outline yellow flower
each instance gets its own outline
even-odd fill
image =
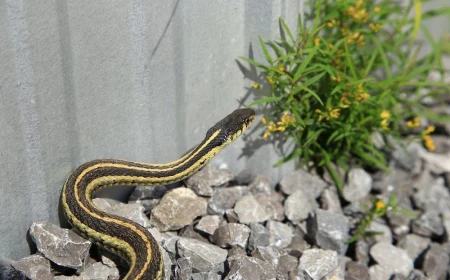
[[[417,117],[415,117],[415,118],[406,122],[407,127],[412,128],[416,128],[420,126],[420,119]]]
[[[377,32],[382,29],[382,25],[377,23],[378,24],[370,23],[369,25],[370,29],[371,29],[375,32]]]
[[[261,120],[261,124],[262,122],[265,126],[267,123],[267,119],[266,121],[265,117],[261,117],[260,122]]]
[[[269,83],[269,84],[273,85],[275,82],[272,77],[268,76],[266,77]]]
[[[369,98],[370,96],[371,95],[366,92],[362,91],[363,92],[357,92],[355,95],[355,100],[358,101],[363,101]]]
[[[331,109],[330,107],[329,112],[329,117],[336,119],[339,118],[340,114],[340,110],[339,108]],[[329,119],[327,116],[327,120]]]
[[[383,110],[380,115],[382,119],[389,119],[391,115],[389,111],[385,110]]]
[[[338,83],[342,81],[342,80],[339,74],[335,75],[337,76],[330,76],[330,79],[333,81],[339,82]]]
[[[281,66],[277,69],[281,72],[284,72],[285,70],[285,66]]]
[[[262,138],[265,139],[267,139],[271,134],[271,133],[267,131],[268,132],[265,132]]]
[[[316,109],[315,112],[315,113],[319,114],[318,120],[321,121],[323,118],[323,114],[321,110],[320,109]]]
[[[375,204],[375,210],[378,211],[382,210],[385,206],[385,204],[382,200],[378,200]]]
[[[261,88],[260,87],[260,84],[256,82],[252,83],[251,87],[257,89]]]
[[[374,9],[375,14],[376,13],[379,13],[381,9],[381,7],[380,6],[376,6]]]
[[[426,134],[423,138],[425,147],[430,151],[434,151],[435,149],[436,148],[432,139],[431,136],[427,135]]]
[[[429,134],[435,131],[435,127],[433,126],[428,126],[426,130],[425,129],[425,134]]]
[[[348,93],[344,93],[341,98],[340,103],[339,107],[340,106],[342,108],[346,108],[350,107],[351,103],[351,102],[348,98],[349,94]]]
[[[320,39],[319,38],[315,38],[314,41],[314,45],[317,46],[319,45],[320,41]]]

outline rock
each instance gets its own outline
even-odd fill
[[[288,197],[285,201],[284,205],[285,215],[292,223],[297,224],[301,221],[307,218],[310,213],[314,211],[317,207],[315,200],[311,200],[309,196],[305,194],[303,190],[299,189],[288,196]]]
[[[38,222],[31,225],[29,232],[32,239],[36,244],[38,251],[44,255],[45,257],[58,265],[76,269],[81,268],[89,253],[91,242],[87,241],[68,229],[62,229],[57,226],[47,222]]]
[[[394,148],[391,154],[396,163],[402,168],[408,171],[414,170],[419,161],[418,152],[417,148],[416,143],[408,145],[403,140],[399,144],[390,134],[387,138],[389,145]]]
[[[27,277],[34,280],[47,280],[52,278],[50,271],[50,261],[44,257],[38,254],[36,254],[23,258],[18,261],[14,261],[11,265],[17,270]]]
[[[177,188],[165,194],[158,205],[152,212],[151,219],[152,224],[156,225],[160,231],[177,230],[185,226],[190,224],[197,217],[206,215],[207,203],[205,199],[196,195],[193,191],[187,188]]]
[[[275,269],[268,263],[257,258],[245,256],[234,260],[233,259],[230,265],[230,270],[228,274],[225,278],[225,280],[271,280],[275,279],[276,275]]]
[[[302,236],[298,235],[294,235],[292,239],[291,243],[286,249],[287,252],[291,255],[296,257],[300,257],[303,253],[306,249],[307,250],[311,248],[311,245],[307,243],[307,242]]]
[[[153,187],[145,186],[137,186],[131,194],[129,198],[129,202],[133,202],[135,203],[141,201],[149,200],[158,199],[162,198],[164,194],[168,191],[178,187],[178,185],[176,184],[169,184],[171,185],[151,186]]]
[[[270,234],[269,243],[280,248],[285,248],[290,245],[293,235],[292,228],[287,225],[280,222],[272,221],[268,221],[266,225],[268,229]]]
[[[209,243],[209,239],[204,236],[197,231],[195,231],[193,225],[189,225],[180,230],[178,235],[181,237],[189,238],[191,239],[195,239],[204,242]]]
[[[312,230],[311,234],[317,245],[323,249],[328,249],[337,251],[340,254],[345,254],[345,253],[349,245],[345,242],[349,239],[349,224],[347,219],[345,216],[331,212],[320,209],[317,209],[315,214],[313,218],[312,226]]]
[[[425,161],[429,166],[430,167],[430,171],[438,175],[443,173],[450,172],[450,153],[443,154],[439,154],[426,151],[423,147],[419,151],[419,157]]]
[[[201,272],[199,273],[192,273],[191,275],[191,279],[194,280],[220,280],[222,279],[221,275],[213,272]]]
[[[128,204],[138,204],[143,206],[144,210],[143,212],[147,215],[149,215],[152,210],[159,204],[160,200],[161,199],[147,199],[147,200],[129,201]]]
[[[269,217],[264,208],[258,202],[253,195],[249,194],[239,199],[236,203],[234,209],[235,213],[238,215],[240,223],[247,224],[254,222],[262,222],[266,221]]]
[[[98,262],[91,265],[84,270],[80,275],[81,278],[88,279],[119,279],[119,270],[116,268],[112,268],[99,262]]]
[[[237,246],[230,248],[228,251],[228,256],[227,260],[229,263],[233,260],[240,258],[244,256],[247,256],[247,254],[246,250],[238,246]]]
[[[421,188],[413,195],[414,203],[417,207],[427,212],[431,212],[444,213],[450,211],[450,206],[448,202],[450,199],[450,194],[449,190],[445,187],[443,178],[438,178],[426,187]]]
[[[444,226],[441,218],[438,213],[434,212],[428,212],[421,215],[419,219],[414,220],[412,224],[412,232],[422,236],[429,237],[441,237],[444,233]]]
[[[215,188],[213,191],[212,196],[208,202],[208,213],[213,215],[214,214],[223,215],[227,209],[231,209],[235,206],[236,201],[248,193],[249,191],[248,187],[240,186],[234,186],[236,187],[220,188]]]
[[[315,199],[319,197],[321,192],[324,190],[327,185],[321,178],[316,175],[314,175],[303,169],[299,169],[295,171],[282,178],[280,182],[280,187],[282,192],[288,195],[293,193],[297,190],[302,190],[304,194],[308,194],[311,199]]]
[[[252,181],[249,185],[250,192],[253,194],[260,194],[258,193],[267,194],[271,194],[275,192],[274,188],[267,177],[259,175],[257,175]]]
[[[108,213],[114,214],[131,220],[145,227],[150,227],[150,221],[144,213],[145,210],[143,206],[137,203],[133,204],[126,204],[113,201],[109,199],[101,198],[94,198],[93,201],[95,205],[100,209]]]
[[[346,200],[350,202],[358,202],[369,194],[372,187],[372,178],[367,172],[360,168],[352,168],[349,172],[347,182],[343,189],[343,195]]]
[[[221,218],[217,215],[209,215],[202,217],[198,223],[195,227],[198,231],[205,233],[209,235],[213,235],[215,231],[219,226]]]
[[[437,243],[431,243],[429,250],[425,253],[423,265],[423,270],[427,276],[431,279],[442,280],[447,279],[447,270],[449,262],[449,256],[447,252]]]
[[[292,271],[298,267],[298,259],[295,257],[287,254],[287,252],[282,249],[278,248],[274,246],[267,247],[257,247],[257,249],[252,252],[252,257],[255,257],[267,262],[275,269],[277,275],[277,279],[288,279],[288,275],[290,271]]]
[[[428,248],[431,242],[430,239],[422,237],[418,235],[414,234],[408,234],[398,241],[397,247],[404,249],[411,259],[414,261]]]
[[[253,181],[254,181],[257,176],[251,171],[246,169],[245,169],[237,173],[239,174],[235,176],[234,181],[239,185],[248,185]]]
[[[228,223],[239,223],[239,219],[237,215],[233,209],[227,209],[225,212],[225,216]]]
[[[393,211],[389,211],[388,213],[387,211],[387,216],[390,228],[391,228],[395,236],[400,237],[398,236],[403,236],[409,233],[410,231],[410,225],[412,218],[402,213],[397,212]],[[402,209],[404,209],[403,206]]]
[[[15,270],[11,264],[15,261],[5,258],[0,258],[0,279],[9,280],[7,279],[22,280],[27,280],[30,279],[23,274],[22,272]]]
[[[222,249],[216,246],[195,240],[180,238],[177,243],[177,250],[178,254],[182,257],[189,258],[192,264],[193,269],[198,272],[224,272],[224,263],[227,257],[227,250]]]
[[[219,227],[214,233],[213,238],[214,243],[219,246],[223,248],[228,248],[234,246],[238,246],[245,249],[247,245],[247,243],[250,233],[250,228],[245,225],[241,224],[233,223],[229,223]]]
[[[261,246],[269,246],[270,242],[270,233],[268,229],[262,225],[258,223],[250,223],[250,234],[248,242],[248,246],[249,250],[253,251],[256,247]]]
[[[221,186],[227,183],[233,179],[233,175],[229,172],[221,170],[218,170],[207,165],[199,171],[188,178],[185,182],[187,187],[193,190],[197,195],[204,196],[211,196],[213,192],[213,187]]]
[[[410,274],[408,277],[408,280],[431,280],[421,271],[417,269],[414,269]]]
[[[268,219],[273,220],[279,221],[283,221],[285,217],[284,210],[283,206],[280,201],[280,195],[276,193],[268,194],[262,193],[253,194],[255,198],[265,211],[268,216]]]
[[[376,149],[380,150],[385,147],[385,142],[383,136],[380,132],[376,131],[374,131],[371,135],[371,139]]]
[[[370,250],[369,244],[363,239],[359,239],[355,244],[355,260],[359,263],[365,266],[367,266],[368,265],[370,260],[369,253],[369,248]]]
[[[345,279],[348,280],[370,280],[369,272],[368,267],[359,263],[353,261],[349,261],[346,265],[346,275]]]
[[[369,267],[369,270],[370,280],[383,280],[390,279],[391,275],[392,275],[392,271],[388,268],[383,267],[382,265],[377,264]]]
[[[310,249],[306,250],[300,258],[298,269],[299,275],[303,275],[305,277],[310,277],[304,279],[319,280],[333,272],[337,268],[339,264],[337,253],[335,251],[318,249]]]
[[[176,279],[183,280],[189,280],[191,279],[192,271],[192,264],[189,258],[184,258],[184,257],[176,260],[175,274],[176,278]]]
[[[168,280],[172,279],[172,261],[169,254],[164,248],[160,247],[160,249],[162,253],[164,264],[164,279]]]
[[[375,261],[385,270],[391,274],[394,273],[399,273],[407,277],[414,267],[413,262],[405,250],[394,246],[392,244],[382,241],[384,242],[379,242],[372,246],[370,250],[370,254]]]
[[[392,243],[393,241],[392,233],[390,228],[386,225],[380,221],[373,221],[367,228],[366,230],[370,232],[379,233],[366,238],[369,242],[371,244],[379,242],[383,242]]]
[[[321,193],[320,199],[321,203],[321,208],[324,210],[338,214],[343,214],[338,194],[334,191],[333,191],[328,188]]]

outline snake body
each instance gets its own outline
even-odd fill
[[[152,164],[112,159],[93,160],[80,166],[70,175],[65,184],[62,193],[62,205],[66,217],[77,232],[97,245],[102,247],[126,260],[129,265],[129,270],[123,279],[143,280],[162,279],[164,275],[164,264],[158,244],[149,231],[137,223],[122,217],[104,212],[95,206],[92,200],[96,191],[103,188],[116,185],[151,186],[168,184],[180,181],[193,174],[224,148],[244,132],[253,120],[255,112],[251,109],[237,109],[209,129],[203,141],[190,152],[176,161],[164,164]]]

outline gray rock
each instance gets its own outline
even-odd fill
[[[83,279],[109,279],[113,278],[115,279],[119,279],[119,270],[116,268],[112,268],[99,262],[98,262],[88,266],[82,273],[81,271],[80,277]]]
[[[442,280],[446,279],[447,274],[447,270],[449,262],[449,256],[447,252],[437,243],[432,243],[429,249],[425,254],[423,265],[423,270],[427,276],[431,279]]]
[[[367,266],[368,265],[370,260],[369,253],[370,246],[369,245],[365,240],[361,239],[357,241],[355,245],[355,260],[359,263],[365,266]]]
[[[257,177],[252,171],[245,169],[237,173],[239,174],[235,176],[234,181],[239,185],[248,185]]]
[[[389,211],[387,214],[388,221],[391,229],[395,236],[403,236],[410,232],[410,224],[412,219],[411,217],[401,213],[392,211]],[[402,209],[404,209],[403,206]]]
[[[431,280],[421,271],[417,269],[414,269],[410,274],[407,279],[410,280]]]
[[[270,235],[269,241],[270,245],[273,245],[280,248],[285,248],[289,246],[292,240],[293,235],[293,231],[292,228],[287,225],[280,222],[274,221],[268,221],[266,225],[269,231]]]
[[[187,188],[177,188],[165,194],[158,205],[152,212],[151,220],[152,224],[156,225],[160,231],[177,230],[185,226],[191,224],[195,217],[206,215],[207,205],[207,201],[203,198],[198,196],[191,190]]]
[[[444,226],[442,220],[437,212],[428,212],[423,214],[417,219],[413,221],[412,226],[412,232],[422,236],[429,237],[433,236],[434,237],[441,237],[444,233]]]
[[[383,242],[392,243],[393,241],[392,233],[390,228],[379,220],[375,220],[377,221],[374,221],[368,226],[366,230],[370,232],[379,233],[366,238],[370,244],[373,244],[379,242]]]
[[[213,191],[212,196],[208,202],[208,214],[216,214],[223,215],[227,209],[231,209],[235,206],[236,201],[248,193],[249,191],[248,187],[240,186],[235,187],[223,188],[215,188]]]
[[[258,223],[250,223],[250,234],[248,242],[248,246],[249,250],[253,251],[256,247],[261,246],[268,246],[270,243],[270,234],[268,229],[262,225]]]
[[[142,205],[144,209],[144,214],[145,212],[148,216],[152,210],[159,204],[160,200],[161,199],[147,199],[145,200],[129,201],[128,204],[137,204]]]
[[[408,234],[398,241],[397,247],[404,249],[411,259],[414,261],[428,248],[431,242],[430,239],[422,237],[418,235],[414,234]]]
[[[446,173],[450,172],[450,153],[441,154],[429,152],[423,148],[419,149],[419,157],[425,161],[428,165],[430,167],[430,171],[434,173],[435,174],[439,174]]]
[[[389,135],[387,138],[389,145],[394,148],[391,154],[393,158],[400,167],[406,170],[410,171],[414,169],[418,163],[419,159],[418,155],[418,151],[415,145],[408,145],[402,140],[400,144]]]
[[[228,223],[239,223],[239,218],[233,209],[227,209],[225,212],[225,216]]]
[[[385,280],[390,279],[391,275],[393,274],[390,268],[383,267],[382,265],[378,264],[377,264],[369,267],[369,270],[370,280]]]
[[[236,203],[234,209],[235,213],[238,215],[240,223],[247,224],[254,222],[262,222],[266,221],[269,217],[264,208],[258,202],[253,195],[249,194],[239,199]]]
[[[162,241],[162,247],[166,250],[170,257],[171,256],[175,256],[177,253],[177,244],[179,240],[184,239],[189,241],[190,239],[183,237],[177,236],[174,236],[167,238]]]
[[[335,251],[318,249],[310,249],[306,250],[300,258],[298,269],[298,273],[306,279],[319,280],[333,272],[337,267],[338,269],[339,262],[337,253]]]
[[[219,246],[223,248],[228,248],[234,246],[238,246],[242,248],[246,248],[248,240],[250,233],[250,228],[246,225],[234,223],[229,223],[219,227],[214,233],[213,238],[214,243]]]
[[[233,179],[233,175],[229,172],[221,170],[218,170],[208,165],[190,177],[185,181],[187,187],[193,190],[197,195],[204,196],[211,196],[213,192],[213,187],[221,186],[227,183]]]
[[[209,215],[202,217],[198,223],[195,227],[195,229],[201,232],[205,233],[209,235],[213,235],[215,231],[219,226],[221,220],[220,216],[216,215]]]
[[[221,275],[214,272],[202,272],[198,273],[193,273],[191,276],[191,280],[220,280],[222,279]]]
[[[338,214],[343,214],[338,194],[334,191],[327,188],[321,194],[320,198],[321,204],[321,208],[328,211]]]
[[[50,261],[44,257],[38,254],[35,254],[24,258],[20,259],[22,260],[15,261],[11,264],[15,269],[25,275],[29,278],[33,280],[47,280],[52,278],[50,270]]]
[[[87,241],[68,229],[62,229],[57,226],[47,222],[40,222],[38,223],[33,223],[30,228],[29,232],[32,239],[36,244],[38,251],[44,255],[48,259],[61,266],[77,269],[82,266],[89,253],[91,242]]]
[[[277,279],[288,279],[289,272],[295,270],[298,266],[298,260],[296,257],[289,255],[284,250],[274,246],[270,246],[268,247],[257,247],[255,251],[252,252],[252,257],[255,257],[267,262],[275,269],[277,275]]]
[[[348,244],[346,242],[349,238],[349,225],[348,220],[345,216],[331,212],[320,209],[317,209],[313,218],[311,235],[312,235],[316,244],[320,247],[324,249],[336,250],[340,254],[344,254],[348,248]]]
[[[280,187],[282,192],[288,195],[292,194],[297,190],[302,190],[306,194],[311,194],[309,198],[315,199],[319,197],[321,193],[327,185],[321,178],[316,175],[314,175],[303,169],[299,169],[295,171],[282,178],[280,182]]]
[[[164,263],[164,279],[166,280],[170,280],[172,276],[172,261],[169,254],[168,253],[165,249],[160,246],[160,250],[161,250]]]
[[[445,187],[444,182],[442,178],[437,178],[436,180],[427,186],[419,189],[413,196],[414,202],[417,207],[427,212],[431,212],[444,213],[450,211],[450,206],[448,202],[450,199],[450,194],[449,190]]]
[[[386,143],[385,142],[383,136],[380,132],[376,131],[374,131],[371,135],[371,139],[375,147],[380,150],[384,147]]]
[[[95,205],[100,209],[108,213],[114,214],[131,220],[145,227],[150,227],[150,221],[144,213],[145,209],[142,205],[136,203],[132,204],[126,204],[113,201],[109,199],[101,198],[94,198],[93,201]]]
[[[247,256],[247,254],[246,250],[238,246],[237,246],[230,248],[228,251],[228,256],[227,260],[230,264],[231,262],[231,261],[242,257],[245,256]]]
[[[295,234],[292,238],[292,240],[290,244],[286,249],[287,252],[291,255],[296,257],[300,257],[303,253],[305,251],[311,248],[311,246],[302,236]]]
[[[370,250],[370,254],[375,261],[385,270],[391,274],[394,273],[398,273],[407,276],[411,272],[414,267],[413,262],[405,250],[394,246],[387,242],[379,242],[372,246]]]
[[[282,204],[280,201],[280,195],[276,193],[269,194],[261,193],[256,193],[258,194],[254,194],[254,197],[263,208],[267,214],[269,220],[283,221],[285,217],[284,213],[284,209]]]
[[[192,271],[192,264],[189,258],[187,258],[183,257],[176,260],[176,264],[175,271],[176,279],[183,280],[189,280],[191,279]]]
[[[177,250],[178,254],[182,257],[189,258],[191,261],[193,269],[198,272],[224,272],[224,263],[227,257],[227,250],[219,248],[219,247],[209,244],[195,240],[180,238],[177,243]]]
[[[178,187],[178,185],[176,184],[170,184],[172,185],[151,186],[153,187],[145,186],[137,186],[131,194],[129,198],[129,202],[136,202],[140,201],[158,199],[162,198],[164,194],[168,191]]]
[[[367,172],[360,168],[352,168],[349,172],[347,182],[343,189],[343,195],[346,200],[351,202],[355,202],[359,201],[365,197],[369,194],[372,187],[372,178]]]
[[[272,185],[267,177],[261,175],[257,175],[252,181],[249,185],[250,192],[253,194],[257,194],[259,193],[266,194],[270,194],[275,192],[273,185]]]
[[[19,280],[28,280],[29,278],[27,277],[22,273],[13,268],[11,264],[15,261],[5,258],[0,258],[0,279],[4,279],[6,280],[10,279]]]
[[[268,263],[257,258],[245,256],[234,260],[233,259],[230,265],[230,271],[224,280],[271,280],[275,279],[276,275],[275,269]]]
[[[209,242],[208,238],[207,238],[194,229],[193,224],[189,225],[180,230],[178,235],[182,237],[199,240],[200,241],[204,242],[209,243]]]
[[[352,261],[348,261],[346,265],[346,275],[345,279],[348,280],[370,280],[369,272],[368,267],[364,265],[357,262]]]
[[[288,196],[288,197],[285,201],[284,205],[285,215],[292,223],[297,224],[301,221],[307,218],[310,213],[314,211],[317,207],[317,203],[313,200],[306,194],[305,194],[303,190],[299,189]]]

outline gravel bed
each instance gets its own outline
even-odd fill
[[[450,234],[450,137],[434,137],[437,151],[431,154],[416,143],[408,144],[407,153],[399,147],[390,164],[392,173],[371,173],[359,168],[351,169],[347,175],[342,199],[337,195],[335,186],[316,175],[301,169],[287,175],[276,185],[271,184],[268,178],[245,170],[235,175],[226,170],[218,170],[208,166],[189,178],[180,187],[166,186],[152,188],[136,187],[127,204],[100,198],[94,200],[95,205],[107,211],[132,219],[150,230],[161,246],[165,263],[165,279],[263,279],[333,280],[372,279],[449,279]],[[126,266],[120,259],[94,246],[71,231],[49,223],[37,221],[31,225],[29,233],[37,248],[37,253],[19,260],[3,263],[3,279],[119,279],[119,274],[126,272]],[[364,238],[350,245],[346,242],[363,216],[362,203],[369,204],[374,196],[387,202],[391,194],[396,194],[400,208],[417,213],[416,219],[390,211],[385,219],[377,220],[368,228],[381,234]]]

